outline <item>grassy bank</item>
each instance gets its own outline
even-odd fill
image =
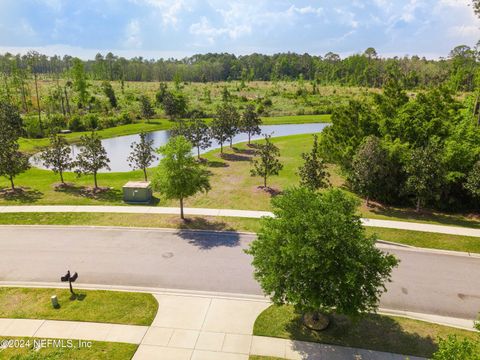
[[[15,341],[28,346],[20,347],[9,347],[0,351],[0,359],[33,360],[33,359],[56,360],[89,360],[93,359],[100,360],[107,360],[111,359],[120,360],[131,360],[138,346],[133,344],[104,342],[92,341],[90,348],[80,344],[78,340],[55,339],[66,347],[45,346],[40,349],[35,349],[35,340],[39,341],[45,339],[25,338],[16,338],[9,337],[1,339]]]
[[[385,316],[372,314],[364,317],[357,322],[353,322],[342,316],[334,316],[331,325],[325,330],[320,332],[312,331],[303,326],[301,315],[295,312],[291,306],[271,306],[262,313],[257,319],[254,326],[254,335],[265,336],[338,345],[417,356],[431,357],[438,347],[438,338],[450,335],[473,339],[479,335],[472,332],[405,318]]]
[[[14,288],[0,287],[0,318],[63,320],[139,325],[150,325],[155,317],[158,307],[156,299],[150,294],[108,291],[76,290],[77,297],[72,299],[69,290],[59,289],[27,288]],[[57,295],[60,307],[56,309],[52,307],[50,299],[51,295]]]
[[[259,232],[261,222],[257,219],[226,217],[198,216],[187,216],[187,221],[181,221],[177,215],[135,214],[91,213],[5,213],[0,216],[0,225],[74,225],[97,226],[113,226],[159,228],[196,229],[203,230]],[[376,234],[379,239],[418,247],[447,250],[480,253],[480,238],[464,236],[440,234],[405,230],[366,227],[367,234]]]

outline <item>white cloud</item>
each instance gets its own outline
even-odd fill
[[[140,48],[142,44],[141,31],[140,24],[138,20],[136,19],[132,19],[127,25],[125,31],[125,38],[124,45],[127,47]]]
[[[132,2],[138,4],[144,4],[154,8],[159,11],[159,16],[161,16],[163,25],[176,27],[178,25],[181,13],[184,11],[188,11],[191,9],[189,0],[129,0]]]

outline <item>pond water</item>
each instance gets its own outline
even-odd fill
[[[110,167],[112,172],[126,172],[132,170],[127,162],[127,158],[131,150],[130,145],[134,142],[139,142],[139,134],[101,140],[110,160]],[[269,134],[273,137],[287,136],[291,135],[317,133],[321,131],[330,124],[324,123],[311,123],[307,124],[265,125],[261,126],[262,134]],[[163,130],[152,132],[147,134],[147,138],[153,140],[153,144],[155,148],[159,147],[166,144],[171,136],[171,130]],[[248,135],[242,133],[234,137],[233,143],[248,142]],[[44,168],[42,163],[37,154],[31,158],[31,162],[35,167]],[[203,153],[221,147],[216,141],[212,141],[212,145],[208,148],[200,151]],[[74,158],[81,148],[77,145],[72,145],[72,154]],[[264,135],[252,136],[252,140],[264,138]],[[158,165],[158,159],[152,166]],[[99,172],[107,172],[107,170],[102,170]],[[223,145],[228,147],[228,144]],[[196,155],[196,148],[194,152]]]

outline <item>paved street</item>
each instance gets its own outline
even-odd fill
[[[86,283],[141,286],[254,294],[261,294],[260,288],[252,277],[251,259],[243,252],[253,237],[249,235],[226,233],[182,232],[155,230],[29,227],[0,227],[0,246],[1,250],[0,281],[32,281],[45,282],[58,281],[60,276],[68,269],[79,272],[79,282]],[[480,258],[425,252],[415,252],[405,248],[387,248],[401,260],[400,267],[394,271],[392,283],[388,285],[389,291],[382,297],[381,306],[386,308],[443,315],[464,318],[474,318],[480,309]]]

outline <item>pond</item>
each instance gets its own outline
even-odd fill
[[[127,158],[131,150],[130,145],[134,142],[139,142],[139,135],[130,135],[101,140],[110,160],[110,167],[112,172],[126,172],[132,170],[127,162]],[[262,134],[268,134],[274,137],[303,134],[317,133],[322,131],[329,123],[309,123],[307,124],[261,125]],[[166,144],[171,136],[171,130],[162,130],[153,132],[147,134],[147,138],[153,140],[154,147],[157,148]],[[248,135],[242,133],[234,137],[233,143],[239,143],[248,141]],[[45,168],[42,163],[37,154],[31,158],[32,165],[41,168]],[[212,141],[212,145],[208,148],[200,151],[203,153],[219,148],[220,146],[216,141]],[[72,145],[72,154],[74,158],[81,148],[77,145]],[[263,138],[263,135],[253,136],[252,140]],[[158,165],[158,159],[152,166]],[[99,172],[107,172],[105,169]],[[228,144],[223,145],[228,147]],[[193,150],[196,154],[196,149]]]

